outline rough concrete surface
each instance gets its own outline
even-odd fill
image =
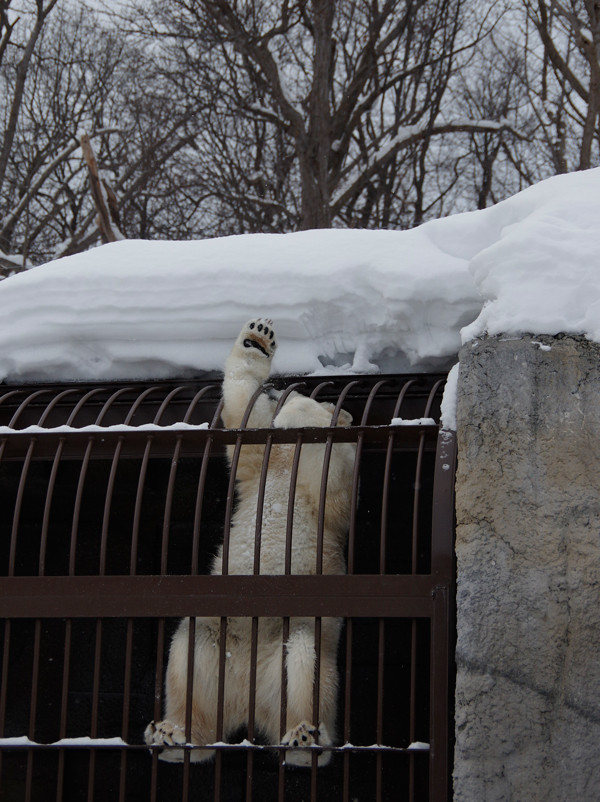
[[[600,799],[600,346],[580,338],[543,336],[518,339],[488,338],[471,342],[461,348],[457,419],[459,458],[457,478],[457,560],[458,572],[456,730],[454,793],[456,802],[593,802]]]

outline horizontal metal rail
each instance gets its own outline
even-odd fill
[[[436,586],[434,577],[427,575],[308,575],[269,576],[261,575],[139,576],[74,576],[8,577],[0,578],[0,618],[173,617],[188,616],[359,617],[428,617],[432,615]]]
[[[29,750],[42,751],[65,750],[100,750],[105,751],[114,750],[139,751],[145,752],[160,751],[162,747],[150,747],[146,744],[118,743],[111,739],[97,739],[86,741],[82,738],[77,739],[67,739],[52,743],[39,743],[25,740],[13,739],[0,740],[0,750]],[[417,744],[406,747],[390,746],[378,744],[363,746],[358,746],[351,744],[345,744],[341,746],[328,746],[322,745],[304,748],[321,752],[363,754],[379,753],[398,754],[405,754],[426,753],[430,752],[430,744]],[[239,750],[246,752],[263,752],[284,753],[295,748],[281,744],[254,744],[245,740],[239,743],[228,743],[220,742],[203,746],[188,744],[179,745],[178,748],[191,752],[211,751],[232,752]]]
[[[94,431],[74,430],[67,432],[59,430],[14,431],[9,434],[0,433],[0,460],[22,459],[32,447],[33,459],[54,458],[58,447],[62,446],[61,459],[80,458],[88,444],[92,444],[92,456],[97,458],[111,456],[120,444],[120,458],[141,457],[147,443],[151,443],[153,457],[172,457],[174,443],[181,442],[179,456],[202,456],[207,442],[223,445],[233,445],[239,440],[245,445],[258,444],[264,445],[267,431],[271,442],[275,444],[296,444],[299,430],[274,429],[211,429],[198,427],[194,429],[167,428],[163,431],[140,429]],[[359,438],[370,444],[387,445],[391,436],[397,439],[397,450],[413,450],[423,434],[433,450],[439,430],[438,425],[390,426],[314,427],[302,428],[302,441],[304,445],[329,442],[354,443]]]

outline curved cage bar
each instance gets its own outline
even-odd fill
[[[449,800],[451,649],[450,627],[453,595],[453,519],[454,435],[439,428],[444,375],[276,377],[265,390],[282,405],[295,391],[333,406],[332,426],[252,429],[252,401],[237,429],[223,429],[221,387],[214,381],[45,385],[4,388],[0,395],[0,602],[3,630],[0,669],[0,796],[17,799],[149,800],[175,796],[213,801],[231,798],[293,802],[310,799]],[[320,707],[323,638],[332,617],[344,620],[338,655],[338,736],[334,746],[318,746],[306,771],[288,767],[289,747],[265,742],[261,736],[256,685],[261,679],[258,639],[265,620],[280,622],[281,694],[277,715],[283,735],[288,704],[285,655],[295,619],[301,618],[314,633],[313,718]],[[145,723],[161,716],[170,639],[178,618],[188,619],[186,733],[191,734],[195,633],[203,616],[218,619],[217,743],[215,762],[195,765],[195,758],[209,747],[187,745],[180,766],[164,765],[142,742]],[[322,574],[322,542],[331,454],[345,442],[357,447],[352,477],[346,574]],[[319,444],[323,449],[313,574],[293,574],[295,501],[301,453]],[[252,574],[230,573],[229,533],[235,512],[238,460],[246,447],[259,453]],[[225,741],[227,640],[231,618],[249,619],[248,729]],[[284,531],[280,574],[262,575],[263,521],[270,512],[266,496],[273,456],[280,449],[290,449],[290,484],[280,502]],[[209,573],[218,545],[223,544],[222,573]],[[333,754],[328,768],[318,768],[317,749]],[[335,426],[342,408],[353,416],[351,426]]]

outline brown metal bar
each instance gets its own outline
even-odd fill
[[[200,537],[201,521],[206,480],[213,440],[209,438],[206,443],[202,459],[198,482],[198,487],[196,497],[193,526],[191,563],[190,570],[190,575],[197,575],[198,571],[198,566],[200,543]]]
[[[235,480],[242,444],[242,436],[238,435],[231,457],[230,470],[230,474],[227,491],[225,515],[222,545],[222,575],[226,576],[229,572],[229,558],[230,536],[233,513],[233,508],[235,500]]]
[[[43,575],[45,572],[45,564],[47,543],[50,514],[55,486],[58,469],[64,444],[64,439],[61,439],[58,444],[56,454],[53,461],[46,494],[43,517],[40,541],[39,566],[38,574]]]
[[[323,464],[318,512],[317,529],[316,558],[315,574],[322,574],[323,568],[324,524],[329,467],[331,458],[332,444],[331,440],[327,440],[324,451]]]
[[[284,562],[284,571],[286,575],[291,574],[293,526],[296,486],[303,439],[301,432],[297,436],[290,478],[287,513],[286,528],[286,538]]]
[[[220,393],[220,385],[208,385],[201,388],[195,395],[189,404],[183,419],[183,423],[190,423],[193,414],[198,404],[209,392],[218,389]],[[217,421],[222,407],[222,398],[217,406]],[[216,425],[216,421],[213,421],[212,426]]]
[[[444,430],[440,430],[438,438],[434,474],[434,491],[432,513],[432,530],[431,534],[432,550],[432,560],[431,573],[442,583],[452,583],[454,579],[454,546],[453,542],[454,526],[454,506],[453,502],[457,452],[456,433]]]
[[[139,576],[0,577],[0,608],[5,618],[152,617],[209,616],[336,617],[430,617],[435,582],[429,575],[408,576],[404,575],[307,575],[275,576],[231,575],[226,577],[209,575],[191,576]]]
[[[11,620],[4,620],[4,627],[2,661],[2,669],[0,687],[0,737],[4,737],[5,729],[6,709],[8,689],[8,676],[10,648]]]
[[[404,383],[396,401],[396,403],[392,414],[392,418],[396,418],[400,416],[400,412],[408,391],[415,383],[414,380],[409,380]]]
[[[196,635],[196,620],[193,616],[188,619],[188,643],[186,689],[185,731],[186,740],[189,744],[192,740],[191,736],[192,720],[193,694],[194,668],[195,637]]]
[[[25,460],[18,491],[10,553],[13,577],[0,578],[0,614],[20,618],[66,618],[69,630],[72,618],[87,617],[102,619],[115,617],[127,619],[122,735],[127,741],[130,700],[134,617],[160,618],[157,663],[156,718],[160,717],[163,677],[164,617],[197,616],[249,616],[256,623],[260,615],[289,620],[286,616],[347,617],[344,739],[349,742],[353,635],[351,617],[380,618],[377,694],[377,728],[379,741],[385,713],[384,681],[389,682],[383,634],[387,617],[431,619],[430,789],[446,787],[439,801],[447,799],[448,771],[448,620],[452,589],[452,501],[455,445],[438,439],[438,426],[413,427],[367,426],[372,410],[375,421],[389,421],[389,412],[382,412],[379,394],[386,383],[398,388],[397,379],[384,379],[375,384],[369,379],[366,385],[351,381],[339,395],[340,382],[328,381],[313,385],[312,395],[330,398],[341,408],[344,396],[352,396],[350,408],[361,426],[287,430],[249,430],[243,427],[231,431],[215,428],[220,410],[216,411],[210,429],[149,431],[60,432],[51,429],[33,434],[17,431],[0,439],[1,458]],[[391,455],[406,450],[417,451],[417,487],[421,481],[423,451],[436,449],[431,573],[412,576],[290,576],[295,480],[290,482],[285,576],[197,576],[202,508],[211,455],[223,446],[233,446],[234,453],[247,444],[267,446],[259,496],[263,496],[270,444],[295,443],[298,458],[303,444],[323,443],[328,451],[337,442],[356,442],[357,456],[353,481],[353,519],[357,508],[362,447],[387,453],[383,493],[391,494]],[[75,577],[75,558],[81,501],[90,458],[142,458],[131,542],[130,576]],[[135,576],[145,477],[150,461],[160,456],[172,459],[163,526],[163,574],[167,570],[168,532],[174,496],[177,459],[202,456],[198,480],[190,577]],[[83,454],[71,534],[69,577],[44,577],[48,534],[60,460],[81,459]],[[14,577],[20,511],[26,497],[31,462],[38,459],[53,460],[42,523],[38,577]],[[190,396],[183,384],[165,389],[162,385],[139,392],[137,387],[120,388],[105,401],[99,420],[133,419],[133,411],[148,403],[155,424],[172,419],[171,405],[185,406]],[[57,393],[45,389],[27,396],[19,408],[18,425],[31,425],[32,413],[45,422],[55,421],[64,407],[70,424],[82,417],[87,405],[107,390],[92,389],[81,396],[73,389]],[[247,800],[253,795],[253,751],[264,748],[277,750],[280,765],[278,784],[279,800],[285,800],[285,748],[248,746]],[[6,621],[0,713],[5,705],[9,661],[10,621]],[[101,564],[105,565],[108,544],[107,529],[115,478],[111,473],[105,507]],[[421,379],[408,379],[399,390],[394,418],[406,402],[410,414],[414,406],[410,391]],[[326,773],[316,772],[316,754],[310,780],[312,800],[326,791]],[[351,799],[351,755],[360,749],[344,749],[344,801]],[[127,753],[135,747],[122,747],[119,799],[126,799]],[[390,521],[386,503],[383,498],[381,572],[386,570],[385,532]],[[58,748],[57,801],[64,787],[65,748]],[[61,731],[67,731],[68,670],[63,679]],[[151,800],[157,800],[157,749],[152,752]],[[285,631],[282,647],[282,731],[285,724]],[[182,799],[188,794],[190,776],[189,750],[185,750]],[[413,686],[418,666],[416,621],[412,624]],[[222,748],[218,748],[215,800],[221,796]],[[413,518],[420,546],[425,533],[419,519],[418,489]],[[198,390],[184,415],[189,421],[193,410],[211,387]],[[260,532],[263,520],[259,511],[256,524],[257,575],[260,568]],[[431,409],[439,384],[427,386],[427,410]],[[374,790],[377,799],[383,799],[383,776],[379,770]],[[353,534],[359,536],[351,522],[349,565],[354,568]],[[90,764],[88,799],[94,798],[94,769]],[[326,465],[322,478],[321,516],[325,508]],[[65,667],[70,664],[70,639],[65,632]],[[376,754],[379,768],[384,750],[362,746]],[[359,386],[362,416],[355,411]],[[418,550],[413,543],[413,571]],[[445,749],[444,766],[437,757]],[[319,688],[317,671],[316,687],[317,713]],[[414,734],[417,720],[413,717],[410,726]],[[97,666],[103,652],[96,648]],[[446,719],[438,715],[444,703]],[[149,420],[146,409],[139,419]],[[419,406],[418,416],[428,417]],[[412,763],[414,752],[405,753]],[[190,626],[190,644],[195,641]]]
[[[71,412],[66,421],[66,425],[73,426],[80,412],[91,398],[102,393],[102,388],[94,388],[81,397],[81,398]]]
[[[347,570],[349,574],[353,574],[355,567],[356,526],[356,516],[358,507],[360,480],[360,467],[362,458],[363,446],[363,437],[359,434],[356,447],[356,453],[353,473],[350,512],[350,522],[348,534],[347,557]]]
[[[385,619],[379,617],[378,624],[378,648],[377,671],[377,699],[376,722],[376,744],[383,744],[383,715],[384,693],[384,676],[385,654]],[[376,755],[376,779],[375,784],[377,801],[382,798],[382,755],[379,751]]]
[[[353,623],[353,618],[347,618],[346,624],[345,676],[344,706],[343,711],[344,718],[343,731],[343,737],[344,743],[351,743],[350,709],[351,705],[352,663]],[[342,802],[349,802],[350,786],[350,753],[345,750],[343,760],[343,777]]]
[[[124,431],[110,429],[100,432],[85,430],[69,432],[65,442],[63,458],[80,459],[88,440],[94,441],[94,457],[105,458],[113,455],[118,441],[122,440],[121,458],[139,458],[143,451],[149,432],[143,429],[131,429]],[[201,456],[206,443],[209,438],[219,445],[235,445],[239,437],[243,444],[264,444],[268,432],[274,443],[295,443],[298,430],[281,428],[269,429],[219,429],[199,428],[185,432],[182,448],[182,456]],[[377,426],[325,427],[306,427],[302,429],[305,443],[324,443],[330,438],[332,442],[356,442],[358,436],[362,434],[365,442],[385,446],[392,430],[398,430],[395,426]],[[59,440],[65,435],[58,430],[50,429],[46,431],[36,431],[34,436],[27,432],[17,431],[7,436],[2,458],[6,460],[22,459],[26,454],[32,440],[37,442],[35,459],[48,459],[53,457]],[[425,434],[431,448],[439,430],[437,424],[403,427],[397,450],[413,450],[421,434]],[[154,456],[169,456],[173,448],[173,441],[182,434],[181,430],[167,428],[163,431],[151,431]]]
[[[227,494],[223,540],[222,545],[222,574],[227,575],[229,571],[229,554],[231,525],[233,516],[233,509],[235,498],[235,484],[242,445],[249,442],[245,437],[246,427],[253,408],[257,400],[263,392],[262,385],[254,393],[248,403],[241,422],[239,430],[220,430],[227,434],[235,431],[235,436],[229,443],[234,445],[230,458],[230,475]],[[263,444],[265,437],[265,429],[259,429],[262,433],[259,443]],[[268,430],[269,436],[272,430]]]
[[[150,435],[146,442],[141,463],[136,492],[134,507],[134,513],[132,527],[130,554],[130,575],[135,575],[136,571],[139,542],[140,524],[142,509],[142,502],[148,465],[150,457],[152,445],[152,439]]]
[[[72,623],[71,619],[67,619],[65,623],[65,645],[63,655],[62,688],[61,695],[61,707],[59,733],[59,739],[66,737],[67,730],[68,696],[70,672],[70,663],[72,628]],[[59,754],[57,776],[57,785],[56,798],[57,802],[62,802],[64,785],[65,751],[61,750]]]
[[[192,533],[192,547],[190,571],[190,575],[197,575],[198,571],[198,566],[200,542],[200,534],[202,513],[206,480],[210,457],[213,444],[213,438],[209,437],[206,441],[202,455],[202,459],[198,481]],[[188,422],[196,406],[204,395],[211,388],[202,388],[204,389],[197,393],[188,408],[184,417],[184,422]],[[221,398],[216,410],[211,426],[215,426],[219,416],[223,405],[223,399]]]
[[[454,517],[453,493],[456,464],[456,433],[442,430],[439,434],[434,476],[435,489],[433,506],[432,531],[432,575],[439,579],[439,584],[434,593],[434,605],[431,624],[430,660],[431,664],[430,703],[430,802],[446,802],[450,795],[449,778],[450,752],[449,748],[450,728],[450,687],[451,641],[450,632],[454,599],[454,551],[453,547]]]
[[[131,686],[131,673],[133,641],[133,619],[129,618],[127,624],[125,658],[125,662],[123,682],[123,696],[121,738],[127,743],[129,736],[129,718]],[[121,754],[121,762],[119,792],[119,798],[120,802],[126,802],[127,760],[127,751],[123,750]]]
[[[289,638],[290,622],[288,617],[284,617],[282,623],[282,647],[281,692],[280,715],[280,739],[282,739],[287,730],[287,684],[286,645]],[[285,752],[278,751],[278,802],[284,802],[285,784],[285,769],[284,765],[285,757]]]
[[[411,622],[410,672],[410,699],[409,722],[409,740],[411,743],[415,741],[417,710],[416,712],[416,686],[417,664],[417,624],[414,618]],[[409,799],[413,800],[415,797],[415,764],[414,755],[411,755],[409,761]]]
[[[90,737],[94,740],[98,735],[99,698],[100,692],[100,680],[103,620],[99,617],[96,622],[96,626],[92,691],[92,707],[90,727]],[[88,784],[88,798],[89,802],[93,801],[94,793],[95,774],[96,764],[96,751],[91,749],[89,759]]]
[[[93,440],[88,440],[85,450],[79,474],[74,506],[69,553],[69,575],[75,575],[77,545],[79,530],[79,523],[84,486],[90,459],[94,443]]]
[[[325,441],[318,513],[317,536],[316,565],[315,569],[317,574],[321,574],[323,569],[323,550],[324,528],[327,488],[330,462],[333,443],[333,438],[330,433],[341,428],[336,425],[343,404],[351,388],[358,383],[354,381],[348,383],[343,389],[337,400],[329,429],[330,435]]]
[[[35,446],[35,438],[30,438],[29,444],[23,464],[16,497],[12,525],[9,557],[8,576],[14,575],[16,567],[16,552],[20,517],[24,492],[30,465]]]
[[[356,535],[356,515],[358,506],[360,479],[360,467],[361,463],[364,439],[364,435],[361,431],[358,435],[356,441],[356,452],[352,483],[351,501],[350,510],[350,522],[348,534],[347,555],[347,569],[349,574],[353,574],[354,570]],[[372,389],[365,405],[360,423],[361,428],[367,426],[368,418],[373,402],[379,389],[387,384],[386,380],[381,380]]]
[[[11,390],[3,394],[0,398],[0,407],[6,402],[10,399],[18,395],[23,391],[19,390],[14,389],[16,390]]]
[[[106,401],[103,406],[95,421],[96,425],[102,425],[112,406],[124,395],[132,389],[129,385],[116,390]],[[149,388],[144,395],[148,395],[152,388]]]
[[[314,624],[314,638],[315,660],[314,674],[313,695],[313,717],[312,721],[315,727],[319,728],[320,720],[320,689],[321,667],[322,635],[322,622],[320,617],[316,617]],[[317,755],[313,753],[313,771],[317,764],[316,761]],[[317,744],[318,742],[318,734],[317,736]]]
[[[274,420],[279,411],[289,396],[300,384],[296,383],[288,387],[282,394],[279,399],[273,414],[273,419],[266,439],[259,480],[257,495],[257,507],[255,525],[255,537],[253,571],[254,574],[260,574],[260,562],[262,531],[262,526],[264,507],[264,499],[269,462],[272,448],[272,437],[271,432],[273,428]],[[291,496],[293,515],[293,503],[294,497]],[[256,399],[254,397],[252,402],[252,407]],[[295,491],[295,478],[294,480],[294,493]],[[286,554],[288,549],[286,544]]]
[[[392,459],[394,451],[395,435],[393,431],[389,437],[386,452],[382,492],[381,509],[381,521],[379,545],[380,550],[379,561],[379,573],[383,575],[386,571],[387,542],[388,520],[388,510],[391,480]],[[400,532],[398,536],[402,536]]]
[[[165,642],[165,619],[160,617],[158,621],[157,642],[155,683],[154,698],[154,708],[153,717],[154,721],[159,721],[161,717],[163,702],[163,686],[164,661],[163,657]],[[151,802],[157,802],[158,780],[158,751],[154,750],[152,754],[151,787]]]
[[[154,418],[153,423],[158,425],[172,400],[184,390],[184,387],[180,385],[172,389],[166,396],[163,400]]]
[[[334,384],[334,382],[330,380],[325,380],[327,381],[322,381],[317,384],[313,389],[310,394],[310,398],[314,399],[316,400],[321,391],[328,387],[332,387]]]
[[[216,742],[224,741],[224,716],[225,678],[225,670],[227,627],[227,618],[222,616],[220,622],[219,653],[219,671],[217,695],[217,711],[216,734]],[[214,786],[214,802],[220,802],[221,796],[222,772],[222,753],[217,751],[215,759]]]
[[[256,701],[257,663],[258,641],[258,631],[259,621],[257,617],[253,617],[251,627],[251,643],[250,656],[249,679],[248,719],[247,730],[247,737],[250,743],[255,743],[255,723]],[[254,766],[254,755],[252,751],[247,752],[246,767],[246,802],[251,802],[252,798],[253,768]]]
[[[43,427],[45,424],[50,414],[57,405],[65,398],[78,393],[78,390],[71,388],[59,393],[51,399],[50,403],[47,404],[38,422],[37,426]]]
[[[430,650],[431,672],[430,695],[430,802],[447,802],[449,791],[449,704],[450,639],[449,635],[450,609],[450,588],[441,587],[436,590],[434,598],[434,608],[431,623],[431,641]]]
[[[35,742],[35,733],[37,706],[38,687],[39,679],[40,645],[41,629],[41,622],[38,618],[35,622],[32,670],[29,727],[29,738]],[[31,799],[33,776],[34,755],[33,751],[29,751],[27,755],[26,785],[25,792],[25,800],[27,802]]]
[[[262,539],[262,529],[264,506],[264,500],[268,468],[272,444],[272,440],[269,435],[266,440],[263,456],[257,494],[257,500],[255,521],[254,544],[253,574],[260,574],[261,545]]]
[[[175,442],[171,460],[166,492],[165,505],[163,519],[161,557],[161,573],[166,574],[168,571],[168,555],[171,517],[174,489],[181,448],[182,436],[180,433]]]
[[[189,617],[188,624],[187,663],[184,731],[187,743],[191,743],[192,739],[191,732],[192,727],[193,705],[194,663],[196,628],[196,619],[193,617]],[[182,784],[182,802],[187,802],[189,794],[190,780],[190,763],[191,753],[185,750],[184,754]]]
[[[47,390],[41,389],[27,396],[20,405],[13,415],[8,425],[11,428],[16,428],[19,419],[22,413],[27,407],[30,404],[37,398],[46,394],[47,394]]]
[[[100,541],[99,574],[103,576],[106,572],[107,548],[110,517],[116,474],[118,468],[122,445],[122,436],[117,442],[111,465],[106,492]]]

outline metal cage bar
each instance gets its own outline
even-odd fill
[[[81,782],[81,799],[160,799],[165,776],[156,748],[149,757],[140,737],[139,709],[155,719],[161,716],[168,637],[174,618],[189,619],[185,735],[191,739],[196,617],[220,619],[217,742],[223,741],[228,619],[242,616],[251,622],[247,737],[242,746],[218,743],[210,774],[192,765],[192,756],[206,747],[186,746],[177,782],[184,800],[199,776],[207,778],[202,798],[223,799],[235,777],[247,800],[265,799],[267,775],[274,800],[352,798],[357,787],[376,801],[398,798],[390,778],[400,775],[407,799],[441,802],[449,798],[450,691],[452,655],[454,437],[436,424],[412,420],[438,417],[442,377],[390,376],[276,381],[281,403],[295,390],[335,405],[331,427],[287,429],[248,429],[249,410],[237,431],[220,427],[220,386],[213,382],[15,387],[0,395],[0,486],[2,490],[0,612],[5,619],[0,696],[0,785],[17,783],[26,799],[38,799],[38,774],[49,771],[58,800],[72,782]],[[312,621],[315,649],[313,720],[320,718],[323,622],[335,617],[346,621],[338,660],[341,682],[338,704],[342,745],[318,747],[334,754],[333,768],[318,769],[316,749],[304,776],[289,772],[285,759],[290,747],[262,743],[256,719],[260,621],[270,619],[281,621],[281,667],[280,732],[287,728],[286,648],[292,620]],[[329,466],[333,449],[342,442],[356,444],[346,575],[323,574],[323,537]],[[314,574],[292,574],[294,508],[301,450],[317,443],[324,447]],[[254,574],[236,575],[229,572],[229,533],[235,509],[235,477],[241,449],[259,445],[263,453],[254,530]],[[292,449],[282,574],[261,575],[261,542],[270,457],[278,447]],[[222,574],[207,574],[208,558],[224,534]],[[19,697],[16,677],[26,664],[31,679],[28,699]],[[341,407],[353,414],[352,427],[335,426]],[[230,448],[231,474],[227,479],[222,456]],[[400,735],[390,728],[391,717],[402,722]],[[54,719],[45,704],[53,692]],[[92,742],[68,740],[85,734]]]

